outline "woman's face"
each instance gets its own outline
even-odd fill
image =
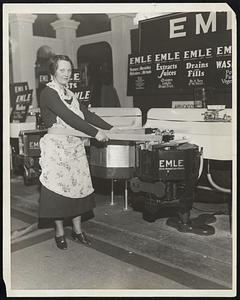
[[[63,86],[64,86],[69,82],[71,75],[72,70],[71,65],[69,61],[61,60],[58,61],[58,66],[54,76],[53,76],[55,81],[59,84]]]

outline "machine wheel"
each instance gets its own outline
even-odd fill
[[[141,212],[144,210],[144,204],[145,198],[143,194],[144,193],[139,192],[133,193],[135,192],[131,192],[131,189],[128,196],[129,204],[132,208],[133,210]]]
[[[155,222],[157,218],[157,214],[159,209],[156,199],[155,195],[154,195],[150,193],[146,193],[145,195],[144,208],[143,213],[142,215],[144,220],[150,222]]]

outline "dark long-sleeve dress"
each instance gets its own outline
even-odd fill
[[[42,169],[40,180],[42,184],[41,189],[39,207],[39,226],[44,227],[47,222],[41,222],[47,219],[66,219],[81,215],[83,220],[93,216],[93,210],[95,206],[95,202],[89,167],[86,156],[83,139],[78,137],[49,134],[46,134],[40,141],[41,156],[39,161]],[[64,98],[62,91],[58,90],[54,84],[49,84],[42,92],[40,98],[40,107],[43,120],[47,128],[53,127],[64,128],[73,128],[81,131],[95,138],[98,131],[94,126],[107,130],[111,129],[112,126],[90,111],[83,105],[79,107],[77,99],[73,96],[70,100]],[[75,96],[68,89],[68,94]]]

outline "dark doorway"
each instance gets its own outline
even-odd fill
[[[107,72],[109,80],[112,84],[113,79],[112,62],[112,53],[111,46],[106,42],[99,42],[97,43],[89,44],[81,46],[78,50],[77,55],[78,69],[87,68],[87,75],[88,79],[87,81],[88,87],[85,87],[90,90],[90,103],[92,107],[100,107],[101,105],[100,99],[101,89],[103,82],[103,75]]]

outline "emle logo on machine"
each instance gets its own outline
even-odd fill
[[[161,159],[160,161],[159,159],[159,169],[164,170],[184,170],[184,160],[180,159],[179,160],[173,159],[165,160]]]
[[[37,141],[30,141],[29,144],[29,149],[40,149],[39,142]]]

